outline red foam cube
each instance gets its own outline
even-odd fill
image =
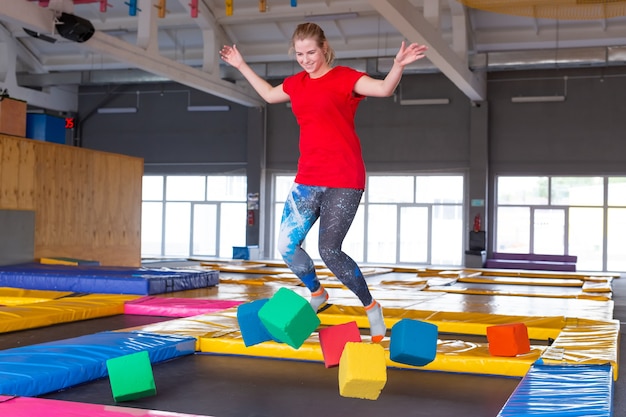
[[[530,352],[530,342],[526,325],[523,323],[514,323],[510,324],[505,324],[486,327],[489,351],[491,355],[496,356],[512,357]]]
[[[328,368],[339,365],[340,359],[347,342],[356,342],[358,343],[362,341],[359,329],[355,320],[347,323],[332,326],[320,329],[318,332],[321,348],[323,354],[325,367]]]

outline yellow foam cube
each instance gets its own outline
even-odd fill
[[[378,398],[387,381],[387,368],[384,348],[380,344],[376,344],[353,342],[347,342],[342,353],[339,364],[339,385],[340,395],[346,397],[374,400]]]

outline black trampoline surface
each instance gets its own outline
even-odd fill
[[[106,378],[45,395],[40,398],[138,408],[219,417],[297,417],[342,416],[378,417],[387,415],[402,416],[453,416],[492,417],[497,415],[521,379],[388,368],[387,383],[376,401],[343,397],[339,395],[338,380],[338,368],[327,368],[321,363],[196,353],[191,355],[152,365],[157,392],[156,396],[120,403],[114,403],[108,379]],[[4,334],[0,339],[0,349],[41,343],[109,330],[123,329],[169,319],[149,316],[120,315]]]

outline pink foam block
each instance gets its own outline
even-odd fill
[[[30,397],[13,397],[0,395],[0,416],[23,417],[41,416],[52,417],[65,417],[69,416],[76,417],[166,417],[210,417],[197,415],[132,408],[91,404],[34,398]]]
[[[183,298],[177,298],[146,296],[135,300],[126,302],[124,306],[124,313],[128,314],[170,317],[187,317],[220,311],[233,307],[243,303],[242,301],[224,300],[215,300]]]
[[[325,367],[328,368],[339,365],[340,359],[345,346],[347,342],[360,342],[362,341],[359,329],[355,321],[351,321],[346,323],[327,327],[319,330],[318,332],[321,348],[323,354]]]

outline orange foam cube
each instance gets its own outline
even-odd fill
[[[489,345],[488,347],[491,355],[496,356],[512,357],[530,352],[530,342],[526,325],[523,323],[506,324],[486,327],[487,337]]]

